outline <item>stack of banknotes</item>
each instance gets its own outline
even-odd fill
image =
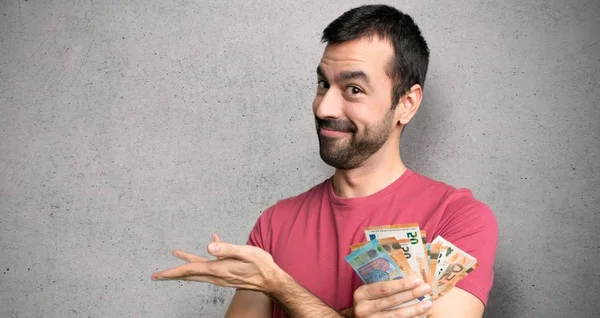
[[[351,253],[345,259],[365,283],[370,283],[398,279],[417,272],[423,280],[431,286],[430,294],[403,304],[397,307],[407,306],[426,300],[435,300],[444,295],[462,279],[478,266],[477,259],[457,247],[440,236],[436,237],[431,243],[427,243],[426,232],[419,229],[419,224],[404,224],[377,226],[369,227],[364,230],[367,241],[350,246]]]

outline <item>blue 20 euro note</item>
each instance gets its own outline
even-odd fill
[[[406,276],[404,272],[399,267],[382,246],[377,239],[375,239],[370,241],[344,258],[352,267],[364,283],[371,283],[391,280],[400,279]]]

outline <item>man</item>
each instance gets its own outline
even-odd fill
[[[207,251],[218,259],[211,260],[179,251],[173,253],[190,264],[153,274],[153,279],[199,281],[237,288],[226,317],[419,317],[429,313],[434,317],[481,317],[493,282],[493,270],[498,234],[496,219],[488,207],[475,199],[468,190],[454,188],[441,182],[432,180],[408,169],[401,160],[399,140],[403,129],[415,114],[421,103],[429,56],[428,47],[419,30],[410,17],[391,7],[382,5],[367,5],[350,10],[331,23],[323,32],[323,41],[328,43],[317,69],[317,92],[313,105],[321,156],[326,163],[336,168],[333,176],[300,195],[280,201],[263,212],[251,232],[247,245],[241,246],[218,242],[209,243]],[[344,259],[351,245],[365,240],[363,228],[371,226],[400,223],[417,223],[427,232],[430,241],[439,234],[478,259],[480,265],[453,289],[434,303],[425,302],[390,310],[390,308],[428,293],[430,286],[415,277],[364,285]]]

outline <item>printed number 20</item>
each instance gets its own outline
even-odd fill
[[[417,233],[415,232],[409,232],[408,231],[407,236],[410,240],[411,245],[418,244],[419,240],[418,242]]]

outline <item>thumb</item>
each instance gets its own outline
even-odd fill
[[[247,259],[248,253],[244,250],[242,246],[235,245],[220,241],[215,242],[211,242],[207,247],[208,252],[212,255],[219,258],[233,258],[242,260]]]
[[[212,241],[215,242],[219,242],[221,241],[219,237],[216,233],[213,233],[211,236]],[[222,259],[224,257],[217,257],[218,259]]]

